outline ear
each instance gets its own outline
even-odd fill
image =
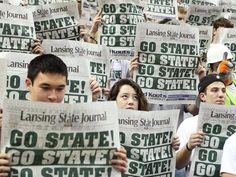
[[[25,81],[25,85],[28,91],[30,91],[30,89],[32,86],[32,82],[28,77]]]
[[[202,91],[199,95],[199,97],[202,102],[206,102],[206,94],[203,92]]]

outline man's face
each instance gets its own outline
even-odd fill
[[[30,79],[26,79],[26,86],[30,93],[30,100],[33,101],[52,102],[59,103],[63,101],[65,93],[66,85],[66,76],[60,75],[62,74],[50,73],[42,73],[40,72],[35,79],[33,83],[32,83]]]
[[[200,93],[200,97],[203,102],[214,104],[224,105],[225,102],[224,101],[226,94],[226,90],[225,86],[222,82],[216,81],[218,82],[213,82],[212,84],[208,85],[205,92]]]

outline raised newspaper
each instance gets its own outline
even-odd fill
[[[220,168],[223,149],[224,144],[227,138],[233,134],[236,130],[236,111],[235,106],[215,105],[211,104],[201,103],[199,115],[198,120],[198,129],[201,129],[205,133],[203,143],[195,149],[192,162],[191,163],[190,175],[188,176],[195,177],[199,176],[204,177],[220,177]]]
[[[27,71],[28,65],[32,59],[38,56],[33,54],[11,53],[4,53],[4,52],[0,54],[0,59],[7,59],[7,80],[5,81],[6,87],[6,95],[9,99],[24,100],[29,100],[29,93],[25,85],[25,80],[27,77]],[[64,103],[72,103],[85,102],[92,101],[92,95],[89,84],[89,63],[84,60],[79,60],[74,57],[59,56],[64,61],[67,66],[68,74],[68,79],[66,89],[66,93],[64,97]]]
[[[80,40],[80,29],[79,25],[80,19],[77,2],[65,2],[61,3],[56,3],[44,5],[40,5],[31,7],[33,13],[35,28],[36,33],[38,38],[45,39],[63,39]]]
[[[100,176],[109,177],[119,177],[122,175],[112,167],[110,162],[114,155],[114,152],[119,145],[118,115],[115,101],[111,102],[78,104],[48,103],[13,100],[4,100],[1,150],[11,154],[11,177],[18,176],[36,177],[40,176],[69,177],[96,177]]]
[[[78,41],[64,40],[44,40],[42,44],[45,53],[52,53],[56,55],[67,56],[72,56],[80,60],[88,61],[90,65],[89,73],[91,78],[92,78],[96,79],[102,89],[104,88],[108,88],[109,78],[111,65],[110,67],[110,55],[109,48],[103,45],[101,45],[86,43]],[[104,100],[105,98],[106,97],[101,95],[100,100]]]
[[[32,11],[24,7],[6,4],[1,4],[0,7],[0,52],[6,51],[10,51],[26,53],[30,53],[31,49],[31,42],[32,44],[34,37],[35,39],[35,32],[33,18]]]
[[[194,103],[196,98],[197,82],[197,78],[195,74],[195,69],[197,66],[197,59],[199,52],[199,32],[197,28],[188,25],[178,26],[168,25],[164,25],[153,23],[141,23],[137,25],[137,34],[135,43],[138,57],[139,66],[137,71],[134,75],[134,79],[142,89],[149,102],[159,104],[179,104]]]
[[[124,146],[127,152],[128,162],[128,168],[123,177],[164,177],[162,176],[171,177],[175,177],[175,153],[172,147],[172,143],[174,135],[176,131],[177,125],[178,120],[179,110],[157,111],[146,112],[146,111],[119,110],[119,119],[120,135],[121,145]]]

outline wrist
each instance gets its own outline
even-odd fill
[[[186,149],[190,152],[194,149],[189,148],[188,143],[186,143]]]

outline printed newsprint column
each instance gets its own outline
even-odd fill
[[[93,24],[93,20],[99,11],[100,10],[98,2],[98,0],[81,0],[81,6],[82,10],[81,19],[82,20],[86,21],[82,23],[87,24],[90,26],[94,25]]]
[[[236,25],[236,3],[235,1],[235,5],[231,6],[231,11],[229,19],[231,22],[232,23],[233,23],[235,27]]]
[[[3,0],[4,3],[7,3],[17,5],[29,6],[42,5],[54,3],[64,2],[68,2],[77,1],[75,0]]]
[[[60,57],[64,62],[67,66],[68,72],[68,78],[66,92],[64,99],[64,103],[72,103],[85,102],[92,101],[92,95],[89,84],[89,63],[85,60],[78,60],[73,57],[69,57],[64,56]],[[15,53],[0,53],[0,57],[8,60],[7,76],[6,89],[6,95],[9,99],[22,100],[29,100],[29,93],[25,86],[25,80],[27,77],[27,71],[28,65],[32,59],[38,55],[29,54]]]
[[[102,16],[104,23],[99,29],[99,43],[107,46],[111,48],[111,55],[112,59],[131,59],[134,55],[134,44],[136,32],[136,25],[139,23],[144,21],[143,8],[144,8],[139,0],[104,0]]]
[[[188,9],[187,16],[186,14],[187,23],[193,25],[204,25],[211,26],[213,21],[214,21],[220,17],[222,10],[223,9],[219,6],[214,6],[196,5],[190,5]]]
[[[149,102],[159,104],[181,104],[194,103],[196,98],[197,80],[195,73],[195,69],[197,66],[197,59],[199,51],[199,33],[198,29],[189,25],[178,26],[168,25],[162,25],[154,23],[142,23],[137,25],[137,34],[135,43],[136,49],[138,52],[138,57],[139,66],[137,71],[134,75],[134,79],[142,89]]]
[[[3,123],[1,149],[7,153],[11,154],[11,177],[18,176],[38,177],[40,173],[40,176],[86,177],[96,177],[100,176],[109,177],[121,177],[120,173],[112,168],[110,160],[113,158],[115,150],[119,145],[118,114],[115,102],[78,104],[49,103],[14,100],[4,100],[3,115]]]
[[[175,176],[175,153],[171,145],[177,126],[179,110],[157,111],[152,111],[148,112],[144,111],[122,110],[119,110],[119,118],[120,138],[122,146],[124,146],[127,152],[128,160],[129,164],[127,172],[121,176],[126,177],[132,176],[133,177],[160,177],[164,176],[173,177]]]
[[[2,103],[4,98],[5,98],[6,87],[6,83],[7,67],[7,61],[6,59],[2,59],[0,56],[0,67],[1,65],[0,74],[0,108],[2,108]]]
[[[220,3],[220,5],[222,9],[222,16],[225,16],[223,17],[228,18],[231,14],[232,10],[232,6],[236,5],[235,4],[235,1],[233,0],[221,0]]]
[[[195,177],[199,176],[204,177],[220,177],[220,168],[223,149],[224,144],[226,139],[234,133],[236,129],[236,113],[235,106],[215,105],[211,104],[201,103],[198,121],[198,129],[201,129],[205,134],[203,143],[199,147],[195,148],[193,159],[191,163],[190,175],[188,176]]]
[[[34,6],[30,8],[33,10],[34,23],[35,25],[35,30],[38,37],[44,39],[64,39],[79,40],[80,29],[79,24],[80,19],[77,4],[77,2],[69,2],[65,3],[53,3],[53,4]]]
[[[44,40],[42,44],[45,53],[52,53],[56,55],[67,56],[71,56],[75,57],[79,60],[84,60],[89,61],[90,65],[90,77],[96,79],[98,82],[100,87],[103,88],[108,88],[108,83],[110,72],[111,65],[110,62],[110,55],[109,48],[103,45],[99,45],[95,44],[80,42],[81,41],[63,40]],[[98,99],[101,100],[105,100],[105,95],[100,95],[102,96]]]
[[[160,1],[154,0],[148,0],[147,5],[147,7],[145,13],[147,16],[149,18],[158,20],[166,18],[176,19],[177,15],[177,0],[164,0]]]
[[[35,38],[35,34],[33,18],[32,11],[28,9],[25,7],[17,6],[6,4],[1,4],[0,7],[0,52],[7,51],[17,52],[28,53],[31,51],[31,47],[32,39]]]
[[[223,44],[229,48],[233,56],[232,60],[231,61],[235,66],[236,62],[236,57],[235,59],[236,55],[236,29],[232,28],[219,28],[219,32],[218,33],[219,35],[217,36],[218,41],[216,42],[221,43]],[[236,70],[234,70],[234,73],[236,77]]]
[[[209,47],[212,41],[213,27],[211,26],[196,26],[199,30],[199,44],[200,42],[199,48],[199,52],[200,60],[204,62],[205,63],[200,63],[206,67],[206,62],[207,50]]]
[[[210,6],[219,6],[219,4],[221,0],[191,0],[190,5],[193,5],[191,4],[195,5]]]

